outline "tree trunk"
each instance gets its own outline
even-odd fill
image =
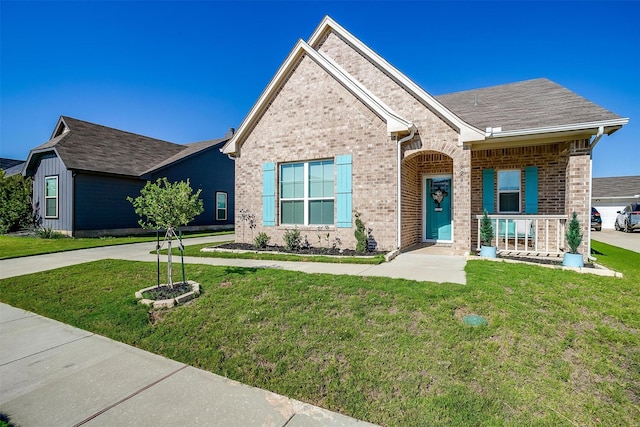
[[[168,240],[168,286],[173,289],[172,272],[172,230],[170,229],[168,230],[167,231],[166,237]]]

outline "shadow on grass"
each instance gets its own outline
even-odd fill
[[[259,268],[249,267],[225,267],[223,271],[227,274],[234,274],[241,275],[254,274],[258,272]]]

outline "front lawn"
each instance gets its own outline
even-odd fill
[[[468,261],[466,285],[425,283],[385,278],[308,274],[278,270],[187,265],[187,278],[201,282],[204,293],[190,304],[150,316],[147,308],[135,303],[134,291],[155,282],[156,264],[106,260],[0,281],[0,301],[50,317],[224,376],[375,423],[392,426],[431,425],[567,425],[640,425],[640,254],[594,243],[600,253],[598,261],[616,267],[625,274],[624,280],[516,264]],[[475,328],[463,325],[462,318],[471,312],[485,317],[489,325]]]
[[[156,241],[156,236],[138,236],[116,237],[86,238],[68,238],[48,239],[30,236],[26,237],[18,236],[0,235],[0,259],[6,259],[59,252],[97,247],[137,243],[152,241]],[[224,232],[218,232],[196,233],[188,234],[184,237],[199,237],[222,234],[230,234],[234,232],[226,231]]]

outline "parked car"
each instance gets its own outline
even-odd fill
[[[628,232],[632,232],[635,230],[640,230],[640,203],[635,202],[628,205],[621,211],[617,211],[618,214],[616,218],[615,225],[615,230],[622,230]]]
[[[599,212],[596,208],[592,207],[591,212],[591,228],[595,230],[596,231],[601,231],[602,225],[602,219]]]

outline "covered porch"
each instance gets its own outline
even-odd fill
[[[492,223],[495,235],[491,245],[496,247],[499,254],[513,256],[536,257],[544,257],[559,256],[565,252],[565,234],[568,215],[506,215],[494,214],[488,216]],[[483,215],[475,215],[477,233],[475,250],[480,251],[480,222]]]

